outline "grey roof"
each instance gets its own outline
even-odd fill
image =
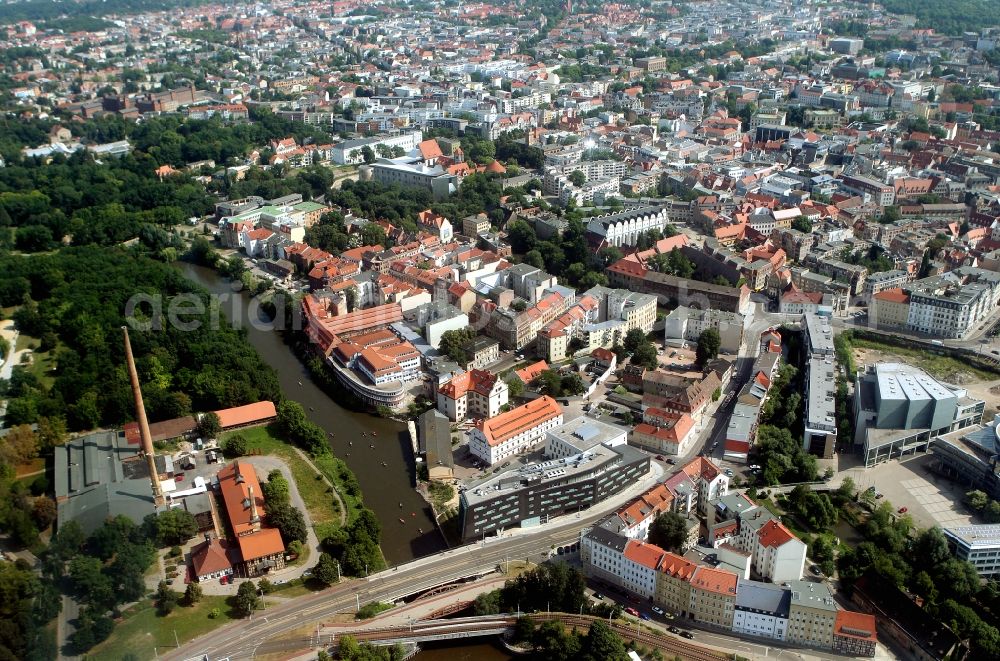
[[[585,416],[581,416],[570,421],[559,427],[548,432],[548,435],[557,439],[575,448],[582,453],[607,442],[615,438],[627,435],[627,430],[621,427],[605,423]]]
[[[787,583],[791,591],[791,605],[810,608],[826,610],[833,612],[838,610],[837,604],[833,597],[829,587],[825,584],[801,580],[792,580]]]
[[[55,448],[55,491],[58,502],[58,526],[75,519],[86,534],[93,532],[109,517],[123,515],[138,523],[147,515],[156,511],[147,466],[139,457],[139,447],[127,445],[124,434],[116,432],[97,432],[68,441],[65,445]],[[169,471],[173,468],[158,456],[158,465]]]
[[[1000,548],[1000,524],[986,524],[982,525],[973,525],[950,528],[944,530],[944,534],[949,538],[971,549],[991,549]]]
[[[619,552],[623,552],[629,540],[628,538],[616,533],[603,526],[614,517],[608,517],[593,528],[583,536],[601,545],[615,550]]]
[[[450,467],[454,466],[451,442],[450,425],[448,418],[434,408],[421,415],[418,419],[418,437],[421,451],[426,452],[426,460],[428,468],[440,465]]]
[[[749,611],[786,618],[788,617],[792,596],[792,591],[785,587],[756,581],[752,581],[739,578],[735,606],[737,610]]]

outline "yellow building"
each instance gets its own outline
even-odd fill
[[[691,579],[690,599],[688,611],[689,616],[698,621],[718,626],[727,629],[732,629],[738,579],[736,574],[725,570],[698,566]]]

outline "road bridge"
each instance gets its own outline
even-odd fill
[[[343,636],[350,636],[360,642],[367,642],[376,645],[413,644],[436,641],[462,639],[502,635],[512,631],[518,619],[516,614],[498,615],[418,621],[405,625],[381,627],[335,627],[329,627],[321,631],[321,640],[326,638],[323,634],[330,634],[330,641],[334,647]],[[609,626],[622,638],[643,646],[659,649],[671,654],[695,661],[716,661],[727,656],[721,652],[692,643],[670,634],[655,632],[642,628],[639,622],[612,621]],[[537,625],[547,621],[561,622],[565,627],[587,630],[598,618],[587,616],[558,613],[536,613],[527,616]]]

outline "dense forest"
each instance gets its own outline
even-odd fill
[[[10,23],[24,20],[33,21],[47,21],[66,16],[79,16],[83,15],[106,16],[117,14],[135,14],[208,4],[210,0],[81,0],[74,2],[56,2],[52,0],[21,0],[20,2],[0,4],[0,23]]]
[[[274,373],[237,331],[209,312],[208,296],[168,265],[141,255],[139,250],[81,247],[28,258],[11,255],[0,257],[0,270],[6,274],[0,286],[0,306],[22,305],[13,316],[22,333],[40,340],[40,351],[53,351],[55,370],[44,378],[29,369],[17,366],[8,387],[7,424],[35,423],[40,417],[64,417],[70,430],[85,430],[105,425],[119,425],[133,418],[132,404],[119,329],[128,300],[139,293],[162,298],[165,313],[171,296],[193,293],[204,305],[203,312],[186,316],[196,328],[184,331],[165,321],[162,330],[130,334],[151,419],[158,420],[266,399],[279,400],[281,391]]]
[[[950,0],[943,2],[936,0],[879,0],[889,13],[896,15],[908,14],[916,16],[918,27],[931,28],[939,33],[952,34],[960,34],[964,31],[978,32],[985,27],[1000,24],[1000,0]]]

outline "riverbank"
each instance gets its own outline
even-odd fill
[[[180,272],[215,296],[222,313],[234,326],[244,329],[246,338],[264,361],[276,371],[283,395],[302,404],[308,419],[323,429],[335,459],[349,468],[358,483],[365,505],[373,511],[386,530],[380,545],[387,564],[394,565],[444,550],[446,545],[435,523],[431,508],[415,490],[416,478],[413,448],[405,426],[395,421],[377,417],[344,407],[344,401],[335,390],[328,391],[313,379],[313,372],[291,345],[263,319],[257,323],[258,304],[242,291],[234,291],[233,284],[209,268],[180,261],[177,265]],[[354,504],[348,499],[346,503],[348,515]],[[321,472],[327,473],[321,463],[316,463]],[[343,497],[347,490],[338,487]],[[394,522],[403,517],[403,524]],[[331,474],[339,474],[335,467]]]

